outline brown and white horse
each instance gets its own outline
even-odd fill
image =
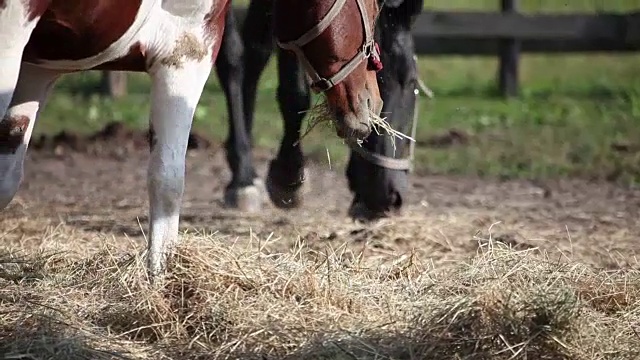
[[[66,73],[100,69],[147,72],[152,79],[150,125],[152,147],[148,169],[148,188],[150,204],[150,231],[147,262],[152,278],[164,269],[166,253],[177,243],[180,209],[184,186],[186,149],[194,112],[220,47],[230,0],[0,0],[0,114],[2,119],[0,123],[0,209],[4,209],[12,200],[22,180],[24,159],[39,110],[44,105],[49,91],[57,78]],[[374,71],[367,68],[367,58],[376,55],[372,34],[378,9],[376,0],[276,0],[274,6],[277,39],[282,47],[293,51],[304,66],[315,87],[326,94],[335,119],[338,136],[363,138],[371,132],[368,121],[370,108],[379,113],[382,105]]]

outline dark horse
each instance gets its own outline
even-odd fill
[[[305,178],[302,146],[299,141],[302,121],[311,104],[310,92],[295,54],[274,45],[272,11],[273,0],[250,1],[241,35],[237,28],[233,11],[229,11],[221,50],[215,67],[226,95],[230,126],[226,147],[227,160],[233,175],[225,193],[225,202],[228,206],[237,207],[244,211],[260,210],[261,196],[251,154],[257,83],[275,47],[277,48],[278,78],[277,100],[284,120],[284,133],[277,156],[270,164],[266,184],[269,195],[275,206],[282,208],[298,207],[302,201],[302,188]],[[375,37],[380,46],[383,69],[377,73],[377,81],[384,104],[382,112],[394,129],[409,135],[413,124],[418,81],[411,26],[423,7],[423,0],[387,0],[382,3],[375,31]],[[346,173],[350,190],[355,194],[349,213],[355,217],[376,217],[398,211],[403,203],[403,196],[408,186],[407,174],[411,164],[408,158],[409,142],[371,132],[361,148],[353,145]],[[347,0],[346,5],[355,6],[356,0]],[[331,84],[318,84],[327,87]]]

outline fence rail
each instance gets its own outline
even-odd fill
[[[640,11],[625,13],[578,13],[558,14],[548,13],[526,14],[518,12],[517,0],[500,0],[501,11],[491,12],[465,11],[434,11],[426,10],[417,17],[413,30],[415,45],[417,54],[433,56],[452,55],[475,55],[498,56],[500,60],[498,82],[502,94],[507,97],[518,95],[518,72],[519,54],[524,53],[579,53],[602,52],[633,52],[640,51]],[[233,8],[238,22],[241,27],[246,14],[246,8]]]

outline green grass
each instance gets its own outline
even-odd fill
[[[640,139],[640,56],[525,56],[522,63],[522,98],[507,102],[491,95],[496,93],[494,77],[497,61],[484,59],[428,59],[421,62],[422,73],[436,93],[437,98],[432,101],[422,101],[420,113],[422,117],[416,138],[423,139],[451,128],[460,129],[470,135],[469,145],[442,149],[418,148],[417,162],[421,171],[532,178],[574,175],[603,178],[613,178],[627,182],[635,182],[640,174],[640,158],[636,152]],[[617,152],[613,147],[627,144],[633,149],[629,152]]]
[[[618,179],[629,183],[640,179],[640,153],[635,150],[640,147],[640,63],[639,55],[611,56],[524,56],[522,63],[522,98],[506,101],[496,96],[494,76],[497,65],[497,60],[485,58],[422,58],[420,62],[421,76],[434,91],[437,97],[432,100],[420,99],[419,122],[416,139],[421,143],[452,128],[468,133],[470,143],[439,149],[419,145],[416,154],[416,168],[419,173],[442,173],[533,178],[568,175]],[[78,126],[84,132],[96,131],[107,121],[116,120],[141,128],[147,127],[149,82],[145,74],[132,74],[130,78],[130,97],[115,101],[94,96],[84,97],[81,92],[97,83],[99,72],[69,75],[58,84],[36,128],[36,133],[49,133]],[[260,81],[256,119],[255,137],[258,146],[274,148],[278,145],[282,130],[282,122],[275,99],[277,83],[273,60]],[[196,114],[194,127],[222,142],[226,137],[227,127],[225,100],[216,76],[212,74]],[[345,164],[347,148],[329,131],[317,128],[304,141],[307,154],[327,163],[327,148],[333,165]],[[628,145],[632,151],[622,153],[612,148],[616,144]]]
[[[421,145],[416,151],[416,169],[418,173],[458,174],[513,178],[540,178],[570,176],[610,179],[633,185],[640,180],[640,55],[523,55],[520,70],[522,95],[519,99],[506,101],[496,96],[495,77],[498,65],[495,57],[422,57],[419,64],[420,74],[436,95],[434,100],[420,99],[417,141],[423,145],[430,137],[455,129],[468,134],[468,144],[438,149]],[[70,75],[60,81],[36,128],[35,133],[49,133],[76,127],[87,132],[101,128],[106,121],[117,120],[132,126],[146,128],[148,120],[148,98],[149,80],[145,74],[131,74],[129,82],[130,97],[116,101],[81,95],[97,84],[99,72]],[[275,149],[278,145],[282,130],[282,122],[275,98],[277,83],[275,62],[271,61],[260,81],[254,135],[258,146]],[[194,127],[209,134],[214,139],[223,141],[227,134],[227,117],[225,100],[213,71],[196,114]],[[578,10],[583,11],[623,11],[640,8],[640,0],[612,1],[577,1],[523,0],[519,3],[525,10],[536,11]],[[326,164],[328,151],[332,165],[344,165],[348,148],[328,130],[317,128],[304,141],[306,153]],[[494,9],[499,1],[442,0],[425,2],[428,8],[457,8]],[[235,1],[237,7],[243,5],[241,1]]]

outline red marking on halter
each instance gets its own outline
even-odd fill
[[[377,42],[373,41],[373,48],[371,49],[371,53],[368,58],[370,60],[367,64],[367,70],[372,70],[376,72],[377,72],[383,69],[385,67],[382,65],[382,61],[380,58],[380,47],[379,47]]]
[[[367,69],[370,70],[377,72],[381,71],[383,69],[383,65],[380,57],[380,53],[379,46],[377,42],[374,42],[372,51],[371,52],[368,57],[368,64]]]

